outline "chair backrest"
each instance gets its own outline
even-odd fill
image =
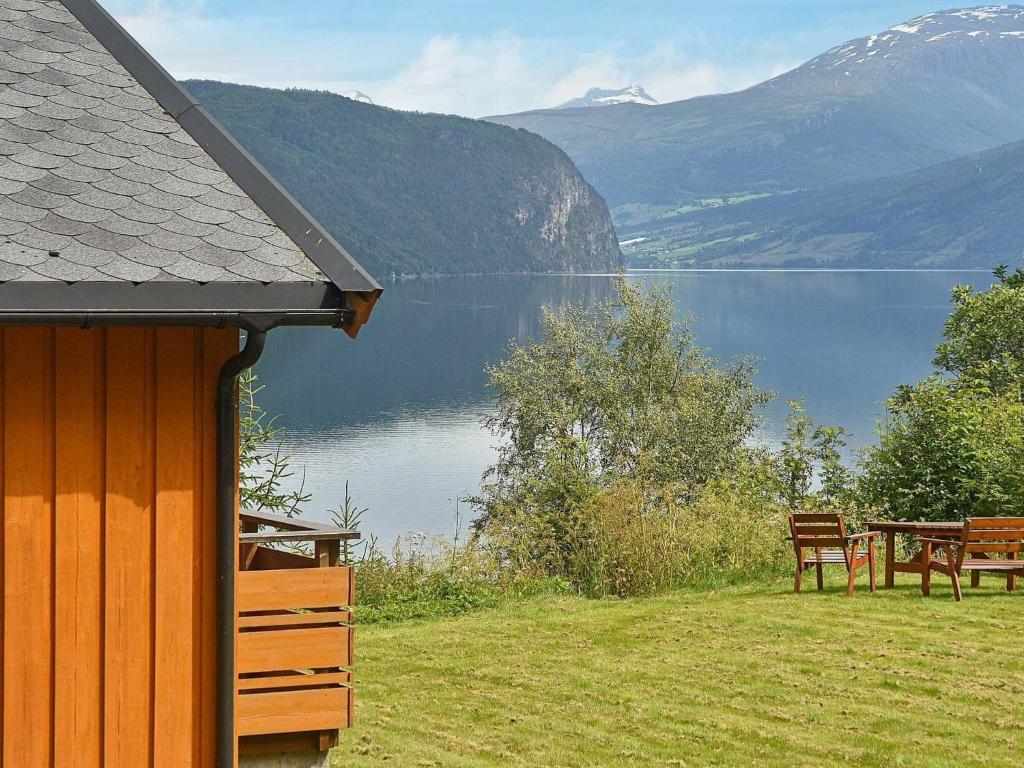
[[[845,549],[847,545],[845,525],[842,514],[820,513],[795,513],[790,516],[791,533],[794,544],[798,551],[803,548],[841,548]]]
[[[968,518],[965,522],[962,541],[962,553],[967,554],[976,553],[1016,555],[1024,552],[1024,518]]]

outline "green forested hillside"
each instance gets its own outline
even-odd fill
[[[1001,263],[1017,266],[1024,258],[1024,141],[924,169],[870,182],[850,183],[824,189],[765,198],[663,218],[656,227],[621,228],[629,257],[638,265],[720,266],[879,267],[978,267],[988,269]]]
[[[361,103],[326,92],[268,89],[206,81],[189,81],[184,85],[368,269],[380,278],[394,274],[565,271],[617,268],[621,257],[607,207],[560,149],[535,135],[485,122],[454,117],[401,112]]]

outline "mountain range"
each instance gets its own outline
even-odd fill
[[[634,263],[713,264],[828,264],[889,266],[986,265],[1024,250],[1015,230],[1017,216],[994,216],[994,211],[1017,211],[1024,207],[1024,182],[1024,153],[1013,145],[1024,137],[1024,6],[1009,4],[930,13],[881,32],[841,44],[793,70],[743,91],[651,106],[631,104],[547,110],[490,118],[495,122],[535,132],[561,146],[611,206],[618,230]],[[955,193],[961,187],[975,190],[970,201]],[[965,203],[978,215],[963,221]],[[928,225],[962,220],[962,227]]]
[[[183,84],[370,272],[381,278],[412,274],[580,271],[617,269],[622,258],[606,203],[584,179],[562,150],[538,136],[480,120],[397,111],[324,91],[280,90],[194,80]]]

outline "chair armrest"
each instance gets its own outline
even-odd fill
[[[941,546],[956,545],[961,544],[961,540],[957,538],[950,539],[945,538],[921,537],[917,540],[921,542],[926,542],[934,545]]]
[[[872,531],[863,533],[849,535],[845,538],[850,541],[868,539],[875,538],[882,534],[880,531]]]

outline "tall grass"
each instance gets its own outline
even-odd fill
[[[507,514],[465,542],[414,535],[401,538],[388,553],[371,541],[355,563],[361,622],[389,622],[415,618],[458,615],[473,609],[540,594],[573,593],[594,597],[650,595],[685,585],[718,585],[773,577],[789,567],[792,554],[785,541],[787,507],[738,484],[713,483],[688,502],[678,488],[664,487],[652,492],[626,481],[600,492],[556,532],[537,524],[536,516]]]
[[[788,552],[784,542],[787,510],[777,503],[759,499],[744,490],[725,483],[712,483],[693,500],[685,501],[680,489],[669,486],[650,492],[634,483],[621,483],[606,489],[577,512],[563,559],[563,575],[580,594],[592,596],[616,595],[621,597],[649,595],[688,584],[714,584],[758,578],[781,571]]]
[[[454,502],[453,539],[438,536],[431,538],[422,533],[406,535],[398,539],[389,552],[384,551],[375,538],[367,542],[360,557],[354,563],[358,588],[360,621],[366,623],[383,623],[410,619],[458,615],[477,608],[497,605],[505,601],[543,594],[563,594],[571,591],[565,581],[546,577],[539,569],[522,564],[512,564],[501,556],[501,551],[492,540],[474,535],[467,540],[463,538],[464,525],[460,500]]]

